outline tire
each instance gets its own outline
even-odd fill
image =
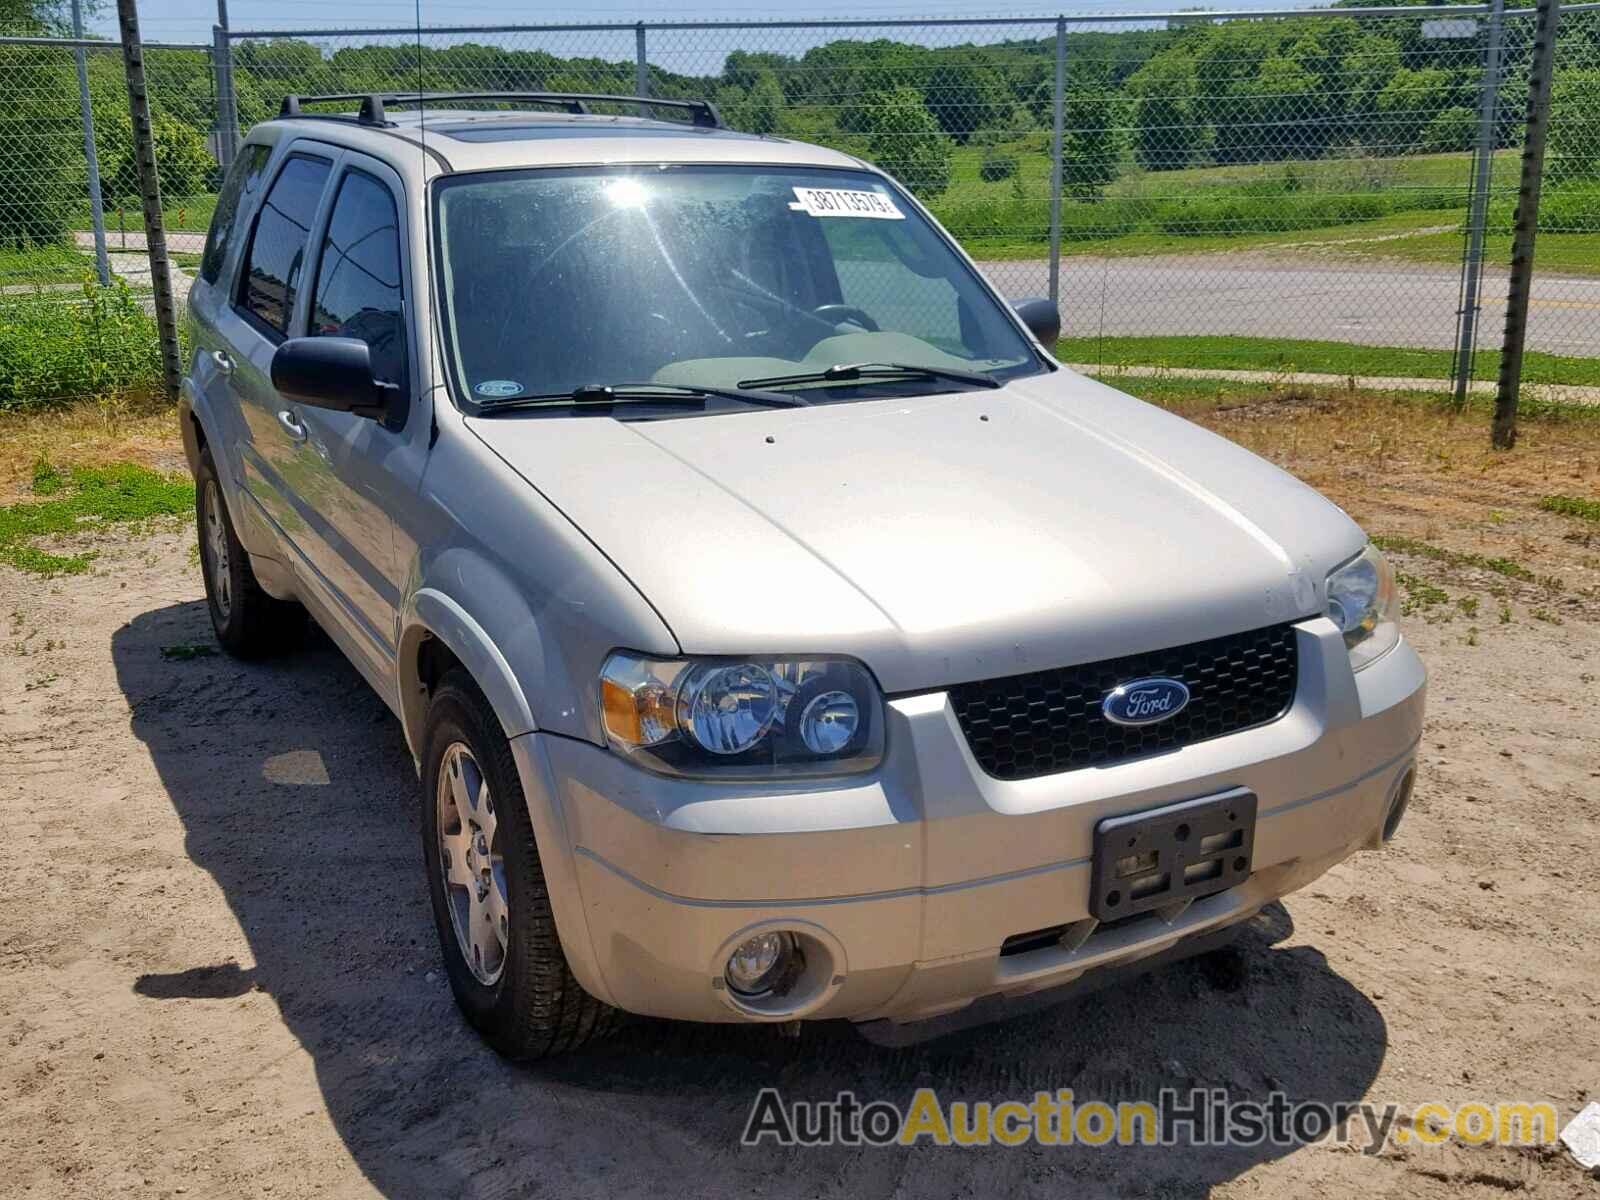
[[[210,617],[218,640],[226,652],[241,659],[256,659],[288,651],[299,643],[305,620],[304,608],[294,603],[275,599],[262,590],[252,570],[249,559],[236,534],[210,449],[202,448],[196,480],[196,517],[200,559]]]
[[[462,1013],[492,1047],[512,1059],[531,1060],[572,1050],[613,1029],[621,1014],[584,991],[571,972],[561,946],[520,779],[500,722],[467,673],[453,668],[434,689],[426,716],[422,758],[424,855],[436,925],[448,980]]]

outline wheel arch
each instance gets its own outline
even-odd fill
[[[421,749],[429,692],[440,676],[453,665],[460,665],[480,688],[510,739],[537,729],[530,704],[508,661],[484,628],[455,599],[436,589],[424,587],[415,591],[404,611],[398,649],[397,676],[401,714],[407,739],[414,753]]]
[[[182,385],[178,403],[179,429],[186,460],[191,476],[198,475],[201,450],[210,444],[211,438],[205,426],[204,419],[195,403],[195,390],[191,382],[185,379]]]

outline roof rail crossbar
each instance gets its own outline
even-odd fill
[[[280,118],[290,118],[314,115],[302,113],[302,105],[309,103],[360,101],[356,120],[363,125],[388,125],[387,106],[470,101],[509,101],[556,106],[576,115],[588,113],[591,102],[673,109],[686,112],[695,126],[710,128],[726,128],[716,105],[704,99],[687,100],[605,94],[506,91],[502,92],[362,93],[314,95],[285,95],[280,110]]]

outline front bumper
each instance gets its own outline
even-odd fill
[[[831,1019],[912,1021],[949,1013],[987,995],[1024,995],[1168,950],[1190,936],[1224,929],[1310,881],[1357,849],[1379,845],[1391,804],[1414,762],[1424,712],[1425,669],[1406,642],[1356,676],[1332,622],[1319,618],[1300,623],[1300,681],[1291,710],[1269,725],[1122,764],[1014,782],[992,779],[977,765],[942,692],[890,702],[887,755],[878,771],[855,780],[764,789],[653,776],[586,742],[533,732],[512,741],[534,822],[563,947],[582,986],[617,1007],[656,1016],[706,1021]],[[1093,831],[1098,820],[1243,786],[1259,797],[1252,876],[1244,884],[1197,901],[1182,912],[1095,928],[1087,912]],[[723,966],[732,947],[762,926],[799,934],[812,969],[784,1002],[744,1006],[723,987]],[[1066,936],[1020,953],[1000,953],[1007,937],[1065,925]]]

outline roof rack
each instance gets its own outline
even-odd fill
[[[464,101],[509,101],[558,107],[572,114],[588,114],[590,103],[620,104],[680,110],[688,113],[694,126],[708,128],[726,128],[725,123],[715,105],[704,99],[686,100],[640,96],[555,92],[414,92],[410,93],[353,93],[310,95],[286,94],[280,107],[279,118],[352,119],[345,114],[318,114],[302,112],[302,104],[359,101],[359,110],[354,120],[361,125],[391,126],[386,109],[391,106]]]

